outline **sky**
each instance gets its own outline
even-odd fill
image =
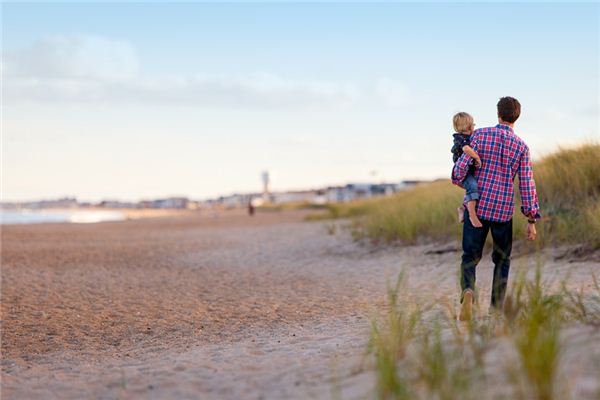
[[[124,3],[12,3],[2,3],[2,200],[11,201],[74,196],[87,201],[106,199],[134,200],[172,196],[202,199],[238,192],[261,191],[261,171],[270,170],[273,190],[303,189],[355,182],[447,178],[451,171],[452,115],[460,110],[473,114],[478,127],[495,125],[497,99],[508,94],[520,100],[523,112],[514,129],[528,144],[535,160],[564,146],[599,140],[600,5],[593,3],[280,3],[178,3],[146,2]]]

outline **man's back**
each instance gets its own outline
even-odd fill
[[[539,209],[528,148],[524,141],[514,134],[513,130],[509,126],[500,124],[494,127],[477,129],[472,136],[471,145],[479,155],[482,161],[482,166],[475,172],[480,194],[480,199],[477,206],[477,213],[478,217],[485,220],[502,222],[510,220],[513,216],[514,204],[514,178],[518,172],[519,176],[522,205],[522,212],[527,216],[537,216]],[[455,168],[455,183],[463,180],[468,168],[470,158],[464,154],[457,162]]]
[[[468,153],[481,159],[481,167],[474,173],[480,197],[475,211],[480,220],[480,224],[473,224],[466,211],[463,226],[461,267],[460,271],[461,303],[460,320],[471,320],[476,278],[476,267],[481,259],[488,234],[491,230],[493,242],[492,259],[494,266],[490,306],[494,309],[502,311],[509,275],[513,237],[514,188],[514,177],[519,174],[519,186],[522,203],[521,211],[528,218],[527,235],[528,240],[535,240],[536,236],[535,222],[539,217],[539,208],[528,146],[514,134],[512,127],[520,116],[521,106],[518,100],[512,97],[506,96],[499,99],[497,106],[497,113],[499,124],[493,127],[476,130],[472,135],[471,146],[477,155],[470,152],[463,154],[455,164],[452,176],[453,183],[462,186],[473,161]]]

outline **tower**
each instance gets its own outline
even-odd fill
[[[270,193],[269,189],[270,181],[270,176],[269,171],[264,170],[261,175],[263,186],[263,199],[265,202],[269,202]]]

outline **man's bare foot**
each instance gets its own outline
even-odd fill
[[[471,223],[474,227],[479,228],[483,226],[481,222],[475,213],[471,214],[470,212],[469,214],[469,218]]]
[[[473,298],[473,291],[469,289],[465,290],[463,295],[463,299],[459,316],[459,321],[467,321],[471,320],[472,316]]]
[[[463,208],[462,206],[457,208],[458,216],[459,223],[463,223],[464,221],[464,206]]]

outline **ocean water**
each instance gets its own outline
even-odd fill
[[[105,221],[115,221],[127,219],[124,212],[116,211],[90,210],[0,210],[0,224],[4,225],[11,224],[27,224],[50,223],[93,223]]]

